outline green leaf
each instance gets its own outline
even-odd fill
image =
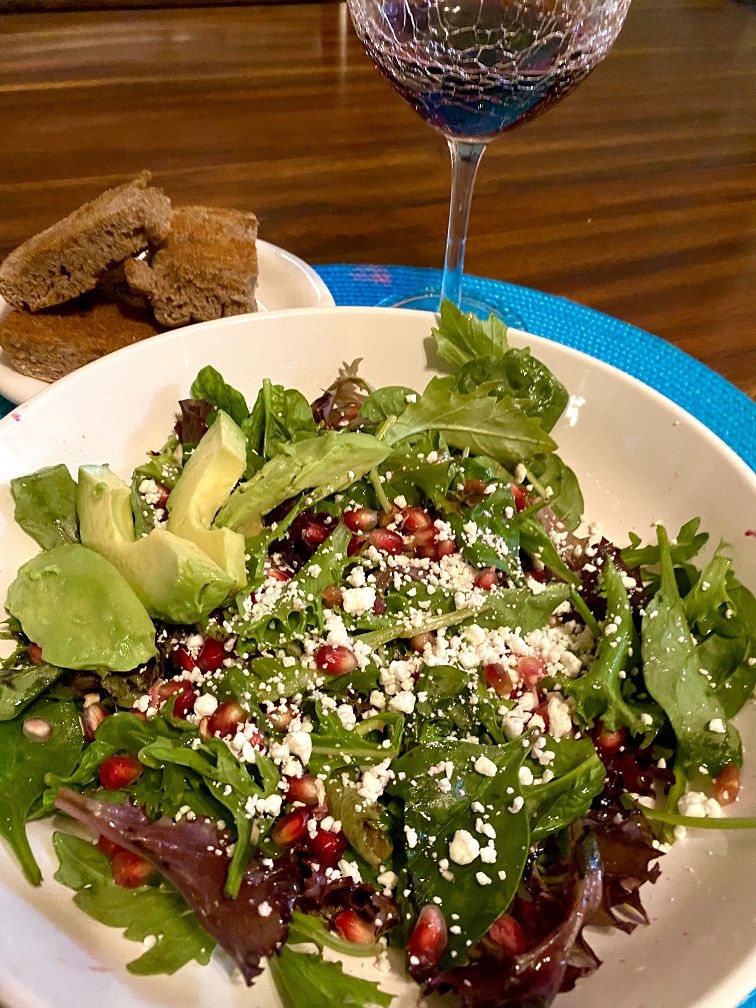
[[[343,832],[353,849],[370,865],[377,867],[383,863],[391,856],[392,846],[380,821],[381,807],[358,795],[356,788],[343,783],[338,774],[325,786],[329,813],[341,823]]]
[[[376,983],[352,977],[344,973],[340,963],[324,961],[320,955],[294,952],[284,945],[278,956],[272,956],[269,961],[271,972],[279,995],[285,1008],[340,1008],[350,1006],[365,1008],[374,1005],[389,1008],[393,996],[382,992]]]
[[[579,584],[580,580],[579,576],[568,568],[560,556],[550,536],[535,516],[531,515],[519,519],[520,546],[530,557],[540,560],[548,570],[570,584],[575,585]]]
[[[0,834],[8,840],[21,865],[28,880],[36,886],[41,883],[41,874],[29,846],[24,824],[34,803],[41,797],[45,789],[45,775],[54,769],[59,772],[70,773],[76,765],[82,747],[83,737],[78,712],[73,703],[43,699],[37,701],[27,709],[23,717],[0,723]],[[23,725],[30,718],[41,719],[52,725],[52,735],[45,741],[33,741],[24,734]]]
[[[15,505],[14,516],[16,521],[30,537],[34,539],[43,550],[50,549],[61,544],[79,542],[78,520],[76,509],[76,484],[65,465],[60,464],[41,469],[29,475],[11,479],[10,486]]]
[[[721,543],[711,560],[701,572],[700,576],[683,600],[683,607],[689,626],[703,636],[715,630],[724,618],[724,612],[732,607],[728,587],[728,576],[731,572],[731,560],[722,553],[723,547]]]
[[[181,896],[164,880],[157,885],[129,889],[116,885],[113,880],[110,859],[92,844],[78,837],[56,832],[53,836],[53,844],[61,866],[54,875],[58,882],[75,890],[74,902],[92,918],[106,925],[123,929],[126,938],[141,943],[151,935],[156,939],[151,948],[129,964],[126,968],[134,975],[172,974],[193,959],[203,965],[208,963],[215,944]]]
[[[708,533],[698,532],[700,524],[700,518],[694,518],[683,525],[675,538],[670,543],[669,549],[672,565],[685,565],[698,554],[708,540]],[[660,549],[658,545],[651,545],[641,546],[641,539],[631,531],[629,535],[631,545],[621,551],[621,559],[628,568],[645,567],[656,567],[660,561]]]
[[[311,734],[312,746],[311,769],[340,758],[361,765],[375,764],[389,758],[395,758],[401,750],[404,721],[404,716],[398,712],[386,712],[358,721],[352,730],[346,730],[335,712],[324,708],[319,702],[317,706],[318,727]],[[376,738],[367,737],[374,733]],[[390,743],[386,746],[382,745],[386,741]]]
[[[519,558],[519,528],[516,516],[516,506],[509,484],[498,484],[495,490],[482,502],[471,507],[463,507],[461,514],[450,516],[449,521],[454,531],[456,540],[465,559],[476,567],[494,567],[504,572],[516,583],[523,583],[523,576]]]
[[[521,637],[546,625],[550,616],[559,605],[570,597],[570,585],[553,583],[545,586],[543,590],[536,595],[527,588],[516,588],[492,591],[488,593],[487,601],[470,621],[484,628],[506,627],[515,630]]]
[[[403,386],[386,386],[371,393],[360,408],[360,415],[375,424],[379,424],[391,416],[399,417],[407,407],[408,403],[418,398],[416,393],[410,388]]]
[[[493,314],[484,322],[472,313],[465,314],[448,300],[444,300],[440,307],[440,319],[438,327],[432,330],[439,355],[456,369],[474,358],[481,357],[499,357],[508,349],[507,326]]]
[[[554,451],[556,445],[537,419],[530,417],[513,407],[512,399],[493,400],[482,391],[468,394],[461,394],[453,390],[453,379],[436,377],[431,380],[423,394],[416,403],[410,404],[388,433],[385,440],[393,446],[429,431],[440,431],[450,445],[460,450],[469,450],[472,454],[489,456],[504,465],[512,467],[521,462],[530,460],[534,455]]]
[[[602,792],[604,786],[605,768],[590,739],[548,739],[547,750],[554,752],[554,759],[548,763],[548,768],[554,776],[550,781],[543,781],[545,768],[532,758],[525,762],[535,778],[533,785],[523,789],[528,813],[531,819],[531,831],[530,842],[534,843],[567,826],[587,812],[594,798]]]
[[[554,453],[536,456],[529,464],[529,472],[545,490],[551,489],[552,493],[547,498],[549,505],[570,531],[574,531],[580,523],[584,509],[584,501],[577,478],[572,470]]]
[[[144,463],[135,469],[131,481],[131,497],[134,516],[136,538],[141,537],[155,527],[155,508],[147,503],[143,495],[139,493],[139,487],[144,479],[164,484],[169,490],[174,487],[180,473],[180,466],[175,455],[179,442],[177,434],[172,434],[161,449]]]
[[[418,909],[438,898],[448,921],[454,913],[461,933],[450,932],[448,946],[440,965],[442,971],[455,963],[450,953],[455,950],[461,958],[467,954],[468,940],[475,944],[512,901],[519,884],[529,849],[529,816],[523,805],[519,771],[526,753],[519,740],[502,746],[480,745],[457,741],[415,746],[392,766],[397,778],[386,790],[404,801],[404,825],[411,838],[405,849],[406,869],[413,902]],[[470,863],[462,866],[451,859],[449,846],[458,830],[466,830],[485,848],[490,840],[480,827],[487,823],[497,834],[490,844],[495,856],[490,864],[477,857]],[[497,767],[494,777],[476,771],[475,762],[483,756]],[[485,815],[472,809],[473,802],[485,806]],[[440,872],[439,860],[449,861],[448,871]],[[445,778],[450,783],[440,789],[439,782]],[[490,881],[481,884],[480,872]]]
[[[734,718],[753,694],[756,687],[756,600],[752,593],[730,575],[728,593],[731,617],[719,619],[716,632],[712,633],[696,647],[701,667],[707,670],[712,685],[728,719]],[[733,636],[721,635],[725,631]]]
[[[63,674],[64,670],[58,667],[44,663],[37,665],[28,658],[26,647],[20,647],[14,654],[0,664],[0,722],[9,720],[15,717],[25,708],[48,686],[55,681]]]
[[[241,427],[249,412],[245,398],[241,393],[226,383],[221,374],[213,366],[208,365],[201,369],[191,387],[191,397],[195,399],[201,399],[209,403],[216,408],[225,412]]]
[[[265,378],[250,416],[240,425],[247,439],[248,455],[247,479],[251,477],[267,461],[275,455],[283,444],[314,437],[317,432],[310,405],[302,393],[297,390],[274,384]]]
[[[382,950],[382,945],[377,942],[373,944],[360,945],[342,938],[338,933],[327,929],[322,918],[314,914],[306,914],[294,909],[287,939],[289,945],[311,942],[322,948],[327,947],[345,956],[365,958],[378,956]]]
[[[703,674],[694,640],[687,623],[676,581],[670,547],[664,527],[658,526],[657,531],[661,570],[661,586],[646,610],[642,624],[642,650],[644,679],[648,691],[666,713],[677,738],[683,765],[704,766],[713,777],[729,764],[740,765],[742,760],[739,735],[731,723],[725,733],[714,732],[708,727],[714,720],[725,720],[725,713],[714,691]]]

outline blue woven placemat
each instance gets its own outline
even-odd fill
[[[721,376],[667,342],[624,322],[567,300],[519,286],[477,277],[464,277],[463,294],[500,308],[509,308],[520,316],[527,331],[575,348],[604,361],[639,379],[677,403],[713,431],[756,471],[756,404]],[[337,305],[374,305],[389,298],[398,300],[431,284],[440,286],[441,271],[406,267],[327,265],[315,267],[330,289]]]

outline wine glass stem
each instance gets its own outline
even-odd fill
[[[451,157],[451,193],[449,218],[441,295],[441,299],[449,299],[456,307],[460,304],[466,240],[470,210],[476,173],[485,147],[485,143],[469,143],[449,139],[448,143]]]

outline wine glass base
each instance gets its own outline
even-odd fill
[[[500,319],[508,326],[518,328],[524,328],[524,323],[520,316],[510,308],[491,304],[471,297],[463,297],[458,308],[466,313],[471,313],[484,320],[492,314]],[[379,302],[379,306],[388,307],[397,307],[415,310],[439,312],[441,297],[440,291],[436,289],[429,289],[404,297],[397,301],[393,298],[387,298]]]

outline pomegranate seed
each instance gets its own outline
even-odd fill
[[[415,533],[425,529],[433,527],[433,521],[427,511],[420,507],[412,506],[403,509],[403,527],[405,531]]]
[[[508,670],[501,663],[491,663],[484,666],[484,673],[487,685],[495,691],[500,697],[509,697],[514,688],[514,684]]]
[[[341,589],[336,585],[329,585],[322,591],[322,599],[324,604],[331,609],[338,607],[343,607],[343,595]]]
[[[289,573],[274,565],[265,563],[265,574],[267,578],[279,581],[286,581],[290,579],[292,575]]]
[[[529,505],[530,501],[529,496],[525,490],[519,484],[511,483],[510,485],[510,489],[514,497],[516,509],[519,512],[525,509]]]
[[[146,884],[154,874],[155,870],[151,864],[143,858],[127,850],[121,850],[114,855],[111,866],[113,879],[116,884],[125,888],[134,889]]]
[[[369,507],[360,507],[353,510],[348,510],[344,512],[343,517],[344,524],[353,532],[368,532],[375,528],[378,522],[378,513]]]
[[[366,544],[366,540],[358,535],[352,535],[347,548],[347,554],[349,557],[358,556]]]
[[[411,543],[416,548],[425,548],[435,546],[437,531],[433,525],[431,525],[420,529],[412,534]]]
[[[84,732],[85,738],[90,741],[94,740],[96,730],[108,715],[108,710],[100,703],[96,702],[85,706],[82,712],[82,725]]]
[[[546,583],[548,575],[546,569],[538,570],[534,569],[528,572],[528,577],[533,580],[540,583]]]
[[[479,573],[475,579],[474,583],[474,587],[486,591],[490,590],[498,584],[498,575],[495,568],[491,567]]]
[[[49,720],[39,717],[31,717],[24,720],[22,730],[25,737],[31,741],[36,742],[46,742],[53,736],[53,725]]]
[[[313,855],[323,867],[334,867],[345,853],[347,842],[343,833],[336,833],[320,829],[309,839],[309,847]]]
[[[314,550],[326,540],[330,534],[330,530],[325,526],[317,522],[310,522],[303,531],[301,535],[302,541],[309,547]]]
[[[184,688],[177,693],[172,712],[173,717],[185,719],[187,715],[193,711],[194,705],[198,697],[198,694],[193,684],[187,683]]]
[[[374,927],[367,923],[353,909],[346,909],[337,914],[333,921],[334,929],[346,940],[354,944],[367,945],[375,943],[375,932]]]
[[[371,611],[373,615],[380,616],[386,612],[387,606],[385,599],[381,595],[376,595],[375,601],[372,607]]]
[[[376,528],[369,533],[368,540],[373,547],[379,551],[392,555],[401,553],[405,547],[401,536],[397,532],[382,528]]]
[[[522,928],[516,919],[505,912],[492,924],[488,932],[488,937],[511,958],[521,954],[526,950],[527,944]]]
[[[325,788],[322,780],[308,773],[304,773],[301,777],[285,777],[288,787],[285,799],[289,802],[299,802],[307,806],[317,806],[325,803]]]
[[[434,904],[427,904],[421,910],[409,940],[407,947],[408,954],[418,960],[417,965],[422,968],[435,967],[440,961],[447,944],[448,938],[446,921],[440,909]]]
[[[409,645],[412,651],[420,652],[424,651],[426,647],[432,647],[436,640],[436,636],[434,632],[426,632],[417,634],[409,638]]]
[[[529,687],[537,684],[546,675],[546,665],[545,661],[542,657],[529,655],[523,655],[517,657],[516,661],[517,671],[519,675]]]
[[[289,726],[294,717],[294,712],[290,706],[279,706],[267,712],[267,718],[272,727],[278,731],[285,731]]]
[[[436,555],[439,560],[444,556],[458,552],[458,548],[455,540],[451,539],[437,541],[435,547]]]
[[[390,525],[396,523],[401,516],[401,512],[397,506],[393,505],[392,506],[390,511],[382,511],[378,517],[378,525],[382,528],[386,528]]]
[[[126,849],[103,835],[100,835],[96,845],[98,850],[99,850],[107,856],[111,858],[116,854],[124,851]]]
[[[185,671],[192,672],[197,667],[194,659],[184,645],[179,645],[172,651],[170,655],[172,663],[177,667]]]
[[[27,652],[30,659],[34,664],[39,665],[43,663],[42,650],[39,644],[31,642],[27,648]]]
[[[332,675],[342,675],[350,673],[356,669],[358,664],[355,654],[346,646],[322,645],[315,654],[315,662],[318,668]]]
[[[211,637],[207,637],[204,642],[197,658],[197,665],[202,671],[209,672],[216,671],[221,668],[225,659],[228,655],[222,642]]]
[[[602,731],[598,736],[595,743],[597,749],[600,755],[610,755],[618,752],[625,743],[626,739],[626,728],[621,728],[612,732]]]
[[[419,557],[437,561],[439,557],[437,550],[435,541],[428,546],[418,546],[415,550],[415,554]]]
[[[728,805],[733,803],[737,799],[740,788],[740,770],[735,766],[731,764],[724,768],[714,780],[714,790],[713,795],[716,801],[721,805]]]
[[[156,481],[156,489],[158,494],[158,498],[154,505],[158,509],[164,509],[166,505],[171,492],[170,488],[164,484]]]
[[[298,808],[280,817],[273,825],[270,832],[270,836],[277,845],[288,848],[296,844],[305,836],[307,829],[307,823],[311,815],[307,808]]]
[[[238,727],[249,720],[249,715],[236,700],[222,702],[209,718],[207,728],[211,737],[219,737],[224,738],[230,735],[235,735]]]
[[[142,774],[143,768],[135,756],[127,755],[112,755],[105,758],[99,769],[99,775],[102,786],[109,790],[117,790],[131,786]]]
[[[482,503],[486,498],[487,485],[485,481],[474,478],[470,478],[465,481],[462,490],[462,496],[466,503],[472,506]]]

